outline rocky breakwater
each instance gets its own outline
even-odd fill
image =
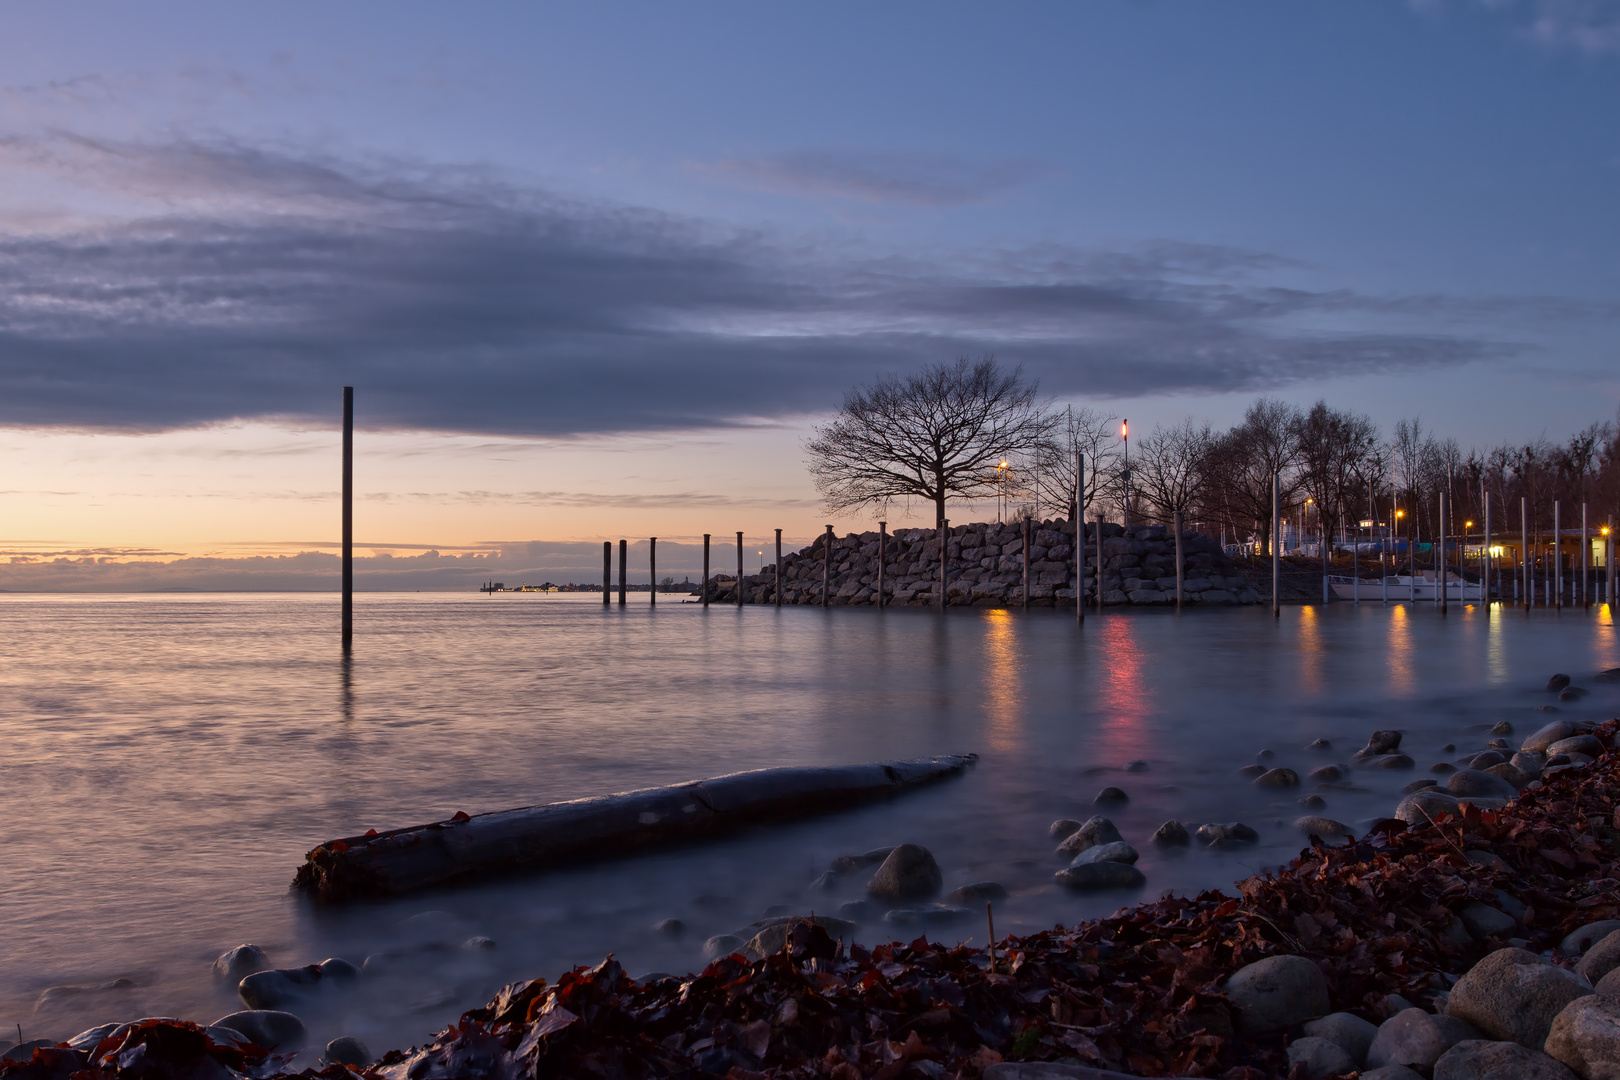
[[[1024,548],[1022,523],[975,523],[951,527],[944,547],[946,600],[950,606],[996,607],[1021,606],[1024,601]],[[783,604],[822,604],[824,572],[828,605],[876,605],[879,597],[879,533],[869,532],[819,539],[807,548],[783,556]],[[1175,537],[1159,524],[1122,529],[1121,525],[1102,524],[1101,596],[1105,605],[1162,605],[1176,602]],[[1029,603],[1039,607],[1074,606],[1077,595],[1094,605],[1098,583],[1096,523],[1085,526],[1084,572],[1076,582],[1075,524],[1059,519],[1032,523],[1029,553]],[[898,529],[886,541],[882,588],[884,603],[926,607],[939,605],[941,538],[937,529]],[[1182,537],[1184,599],[1187,603],[1206,605],[1254,604],[1261,599],[1214,539],[1187,532]],[[775,603],[775,569],[763,573],[742,578],[743,603]],[[738,585],[735,578],[716,576],[706,584],[710,603],[736,603]]]

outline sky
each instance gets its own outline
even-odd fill
[[[1252,2],[665,4],[105,4],[13,4],[0,48],[0,502],[0,588],[28,588],[50,564],[113,588],[130,559],[227,567],[335,550],[341,386],[357,387],[357,540],[367,556],[568,575],[602,541],[658,535],[678,553],[703,533],[761,541],[872,527],[869,513],[825,514],[804,467],[803,441],[855,385],[932,362],[990,354],[1022,367],[1052,399],[1131,418],[1134,433],[1188,414],[1225,426],[1259,393],[1365,411],[1385,428],[1410,415],[1467,446],[1566,434],[1614,414],[1620,398],[1620,0],[1373,0],[1351,4]],[[922,524],[920,504],[893,522]]]

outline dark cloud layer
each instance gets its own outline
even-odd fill
[[[561,200],[473,172],[333,161],[231,144],[115,145],[68,139],[0,142],[0,168],[30,171],[136,206],[110,219],[0,234],[0,424],[151,430],[248,417],[331,418],[341,384],[358,385],[364,425],[530,435],[722,426],[825,408],[872,374],[965,354],[993,353],[1027,365],[1049,392],[1111,395],[1269,389],[1322,374],[1435,368],[1507,354],[1512,347],[1445,330],[1376,330],[1380,326],[1447,325],[1444,299],[1382,298],[1284,288],[1267,281],[1286,266],[1260,253],[1181,245],[1104,255],[1063,249],[976,253],[934,261],[865,258],[659,213]]]

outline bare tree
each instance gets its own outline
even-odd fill
[[[1281,496],[1286,506],[1299,489],[1294,467],[1298,453],[1299,410],[1283,401],[1262,397],[1249,406],[1242,423],[1210,441],[1203,465],[1212,516],[1229,523],[1238,534],[1246,528],[1265,539],[1265,553],[1269,553],[1273,531],[1272,498],[1272,477],[1281,474]]]
[[[809,469],[830,513],[863,506],[885,507],[894,499],[922,498],[934,503],[936,520],[943,520],[948,498],[983,498],[996,492],[996,465],[1008,454],[1034,453],[1047,438],[1053,423],[1037,403],[1037,383],[1024,378],[1021,366],[1007,369],[992,357],[931,365],[905,378],[890,376],[848,393],[836,418],[818,427],[806,446]]]
[[[1071,517],[1076,511],[1074,507],[1076,452],[1084,454],[1086,474],[1082,500],[1088,507],[1111,487],[1118,459],[1116,417],[1082,406],[1055,417],[1056,429],[1038,450],[1040,504],[1056,509]]]
[[[1341,518],[1348,508],[1358,505],[1363,496],[1362,485],[1369,472],[1368,464],[1376,455],[1377,443],[1376,428],[1371,419],[1361,414],[1333,409],[1319,400],[1298,422],[1299,476],[1302,489],[1315,501],[1325,536],[1342,525]]]
[[[1209,447],[1214,437],[1208,422],[1198,423],[1188,417],[1167,427],[1159,426],[1146,438],[1140,441],[1136,462],[1132,470],[1133,484],[1132,495],[1140,495],[1149,515],[1170,524],[1176,511],[1190,512],[1199,494]]]

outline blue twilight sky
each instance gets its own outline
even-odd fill
[[[1620,394],[1620,1],[1478,0],[1175,3],[1106,1],[1020,4],[281,4],[253,9],[196,3],[10,5],[0,40],[0,376],[0,454],[39,460],[39,438],[74,437],[85,461],[138,432],[155,456],[176,431],[328,425],[336,385],[359,384],[368,429],[523,440],[661,438],[699,488],[725,485],[689,442],[754,431],[776,479],[757,479],[755,497],[814,504],[803,475],[789,475],[805,431],[853,383],[932,360],[989,352],[1026,365],[1050,393],[1150,423],[1190,413],[1228,424],[1258,392],[1361,408],[1386,426],[1410,414],[1467,444],[1563,434],[1614,414]],[[52,535],[43,479],[14,492],[29,528]],[[536,527],[545,534],[595,535],[558,517]],[[107,541],[117,529],[79,522],[72,535]]]

